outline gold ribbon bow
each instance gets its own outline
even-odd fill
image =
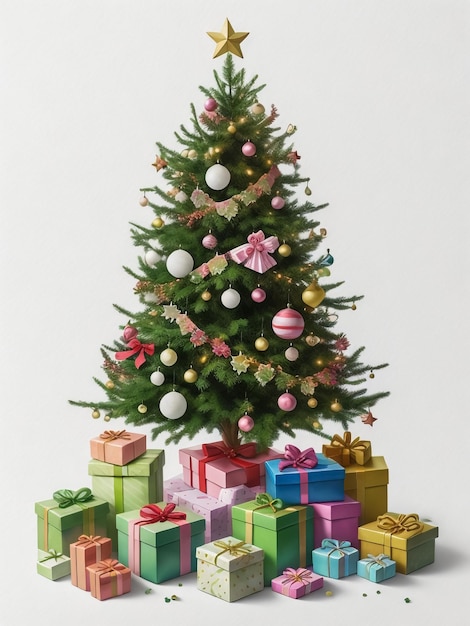
[[[367,450],[367,441],[361,440],[359,436],[352,440],[351,432],[347,431],[344,434],[344,438],[337,434],[334,435],[331,440],[330,445],[348,450],[351,457],[354,462],[356,462],[356,452],[361,451]]]
[[[109,442],[113,441],[117,439],[131,439],[130,434],[126,432],[126,430],[115,431],[113,430],[107,430],[103,432],[105,433],[100,434],[100,438],[104,440],[106,441],[104,442]]]
[[[409,537],[417,534],[424,529],[424,524],[419,520],[419,516],[414,513],[410,514],[401,514],[396,517],[389,514],[380,515],[377,519],[377,527],[392,535],[407,532]]]
[[[94,544],[95,545],[101,545],[99,541],[102,537],[100,536],[96,536],[83,534],[78,537],[77,545],[81,545],[79,546],[87,547]]]
[[[289,588],[293,584],[297,582],[301,583],[306,586],[312,581],[313,576],[312,572],[304,568],[300,568],[296,569],[292,568],[287,568],[282,572],[285,577],[280,584],[289,584]]]
[[[217,559],[223,554],[227,552],[232,556],[238,556],[248,554],[250,553],[251,549],[250,547],[243,547],[247,545],[244,541],[240,541],[234,544],[232,544],[230,540],[226,542],[224,541],[214,541],[214,546],[222,549],[215,557],[214,561],[214,565],[217,565]]]

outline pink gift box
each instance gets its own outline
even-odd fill
[[[219,493],[218,500],[230,506],[247,502],[256,498],[256,493],[255,488],[250,488],[245,485],[238,485],[234,487],[221,488]]]
[[[205,542],[208,543],[227,536],[231,527],[231,513],[227,504],[225,504],[210,496],[196,489],[189,488],[187,491],[183,491],[174,494],[172,502],[184,509],[187,509],[201,516],[206,520],[205,531]]]
[[[333,537],[337,538],[341,541],[349,541],[352,546],[359,549],[358,530],[361,508],[361,503],[346,495],[343,501],[315,503],[308,504],[314,509],[314,548],[321,547],[323,539]]]
[[[283,458],[282,452],[270,448],[266,451],[250,457],[239,455],[234,457],[220,453],[219,457],[215,459],[215,454],[211,455],[206,453],[203,446],[196,446],[179,450],[179,460],[183,468],[183,480],[189,485],[218,499],[221,489],[244,484],[251,488],[265,481],[265,472],[264,461]],[[225,447],[221,441],[214,444],[206,444],[212,447]]]
[[[166,480],[163,483],[163,502],[173,502],[177,503],[177,499],[173,500],[174,496],[176,496],[179,492],[191,490],[193,488],[189,485],[183,480],[183,475],[181,474]]]
[[[124,430],[118,431],[108,430],[96,437],[90,440],[90,450],[92,458],[101,461],[115,465],[123,466],[126,465],[146,452],[146,435],[134,433],[130,433]]]
[[[98,562],[111,557],[112,551],[112,544],[111,539],[99,536],[80,535],[77,542],[70,544],[71,576],[71,580],[72,584],[86,591],[90,591],[90,577],[87,567]]]
[[[278,576],[271,581],[271,587],[273,591],[289,597],[297,599],[323,587],[324,580],[322,576],[317,575],[310,570],[305,568],[286,568],[280,576]]]
[[[130,592],[131,588],[131,570],[114,559],[106,559],[87,567],[90,578],[90,590],[93,597],[100,600],[104,600]]]

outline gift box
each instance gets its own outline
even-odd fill
[[[380,554],[376,556],[370,554],[365,558],[360,559],[357,564],[357,575],[376,583],[381,582],[387,579],[394,577],[396,573],[396,563],[386,555]]]
[[[336,434],[332,437],[330,444],[324,444],[322,450],[323,454],[327,457],[333,459],[344,467],[349,466],[352,462],[361,465],[365,465],[370,459],[372,454],[371,441],[362,440],[358,437],[352,440],[351,433],[346,431],[343,437]]]
[[[163,481],[163,497],[158,499],[167,502],[173,502],[173,496],[178,493],[182,491],[187,491],[193,487],[185,483],[183,479],[183,475],[181,474],[173,477],[169,479]]]
[[[235,448],[230,448],[222,442],[207,444],[181,449],[179,453],[179,460],[183,469],[183,479],[189,486],[193,487],[218,499],[221,489],[244,484],[250,488],[263,483],[265,472],[264,462],[268,460],[282,457],[282,453],[270,448],[266,452],[256,453],[256,443],[243,444]]]
[[[90,449],[91,457],[97,460],[121,466],[129,463],[145,453],[146,449],[146,434],[130,433],[125,430],[115,431],[111,430],[107,430],[97,437],[90,440]]]
[[[210,542],[227,536],[231,525],[231,515],[228,505],[196,489],[190,489],[182,492],[174,493],[172,502],[186,510],[190,510],[195,513],[205,518],[205,541]]]
[[[52,549],[48,551],[38,550],[37,573],[51,580],[57,580],[71,574],[71,565],[69,557]]]
[[[196,548],[197,568],[197,589],[229,602],[235,601],[264,589],[263,561],[264,553],[262,549],[230,536]]]
[[[90,583],[90,588],[91,596],[100,600],[104,600],[130,592],[131,588],[131,570],[114,559],[105,559],[87,567]]]
[[[313,571],[318,574],[331,578],[337,579],[349,576],[357,573],[357,563],[359,559],[359,551],[355,548],[347,541],[342,541],[327,538],[322,541],[321,547],[314,549],[312,555]]]
[[[89,535],[81,535],[78,540],[70,545],[71,575],[71,580],[72,584],[86,591],[90,591],[90,578],[87,566],[112,557],[112,548],[111,539],[105,537]]]
[[[380,456],[372,456],[366,465],[352,464],[345,468],[344,490],[347,495],[361,503],[361,512],[359,520],[360,525],[376,520],[378,516],[386,512],[388,508],[388,489],[389,475],[387,466],[384,457]]]
[[[132,572],[149,581],[159,583],[195,571],[197,567],[195,554],[197,547],[204,544],[205,521],[203,517],[190,511],[179,508],[173,503],[161,503],[149,504],[139,510],[122,513],[116,516],[118,535],[118,560],[130,568]]]
[[[162,501],[163,493],[163,468],[165,460],[164,450],[154,449],[148,449],[143,455],[123,466],[115,465],[94,459],[90,460],[88,467],[88,472],[92,477],[92,484],[93,492],[99,497],[109,502],[109,512],[106,532],[102,534],[111,538],[114,547],[117,543],[117,536],[115,516],[119,513],[138,509],[148,503]]]
[[[271,581],[271,587],[273,591],[289,597],[297,599],[323,587],[324,578],[305,568],[286,568],[282,574]]]
[[[265,555],[264,564],[264,576],[265,586],[270,585],[272,579],[281,574],[286,567],[305,567],[311,564],[311,554],[313,546],[313,508],[305,506],[284,506],[281,500],[272,498],[266,494],[259,494],[255,500],[237,505],[232,507],[232,535],[236,538],[255,545],[264,550]]]
[[[106,521],[109,510],[109,504],[105,500],[95,496],[89,488],[82,488],[76,491],[66,489],[57,491],[53,494],[53,498],[35,503],[35,512],[37,516],[37,526],[38,548],[45,551],[53,549],[70,557],[70,546],[81,534],[106,536]]]
[[[230,507],[236,504],[240,504],[255,499],[257,494],[254,488],[250,488],[245,485],[239,485],[237,486],[224,488],[220,490],[218,498],[219,502],[229,505]]]
[[[304,504],[317,502],[340,501],[344,499],[344,483],[345,469],[337,463],[321,454],[316,454],[311,447],[303,452],[288,443],[286,447],[286,458],[279,460],[273,460],[265,462],[266,472],[266,491],[273,497],[282,499],[285,503],[296,504]],[[311,458],[305,458],[305,454],[310,452]]]
[[[421,522],[417,514],[406,514],[386,513],[381,515],[373,522],[360,526],[358,532],[360,543],[361,558],[365,557],[370,553],[387,553],[396,563],[396,572],[404,574],[408,574],[434,562],[435,554],[435,540],[438,536],[438,527]]]
[[[343,541],[349,541],[353,547],[359,548],[358,531],[359,521],[361,506],[359,502],[346,495],[344,500],[331,502],[313,503],[309,505],[313,508],[314,514],[314,548],[320,547],[323,539],[333,537],[335,537]]]

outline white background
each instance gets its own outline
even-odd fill
[[[2,525],[0,622],[2,626],[98,623],[121,625],[136,621],[206,624],[312,619],[319,623],[441,624],[451,612],[463,608],[468,572],[465,512],[469,512],[466,480],[468,452],[468,219],[469,3],[462,0],[361,0],[259,1],[3,0],[0,6],[1,307]],[[372,440],[374,454],[384,455],[390,469],[389,509],[399,512],[416,512],[440,527],[435,564],[408,576],[399,576],[379,588],[358,578],[325,583],[333,597],[319,591],[298,602],[267,591],[230,605],[195,590],[192,577],[155,586],[135,579],[133,593],[102,604],[64,580],[53,583],[35,574],[36,543],[34,501],[48,499],[56,489],[87,486],[88,440],[104,430],[104,422],[91,420],[89,411],[70,407],[68,399],[102,399],[91,378],[101,374],[100,344],[113,341],[123,321],[111,304],[137,307],[132,282],[121,266],[135,267],[138,252],[130,241],[128,221],[151,222],[150,211],[139,206],[140,189],[159,180],[154,168],[155,140],[179,149],[172,133],[189,120],[189,103],[201,110],[204,99],[197,86],[213,84],[212,71],[222,66],[223,58],[212,60],[214,45],[205,31],[219,31],[226,16],[237,31],[250,31],[236,64],[268,85],[259,100],[279,107],[279,125],[296,124],[295,146],[301,156],[301,173],[310,176],[314,203],[331,202],[321,218],[335,262],[332,276],[345,281],[344,295],[365,294],[356,311],[343,312],[338,325],[354,346],[365,345],[368,362],[388,361],[391,367],[378,373],[369,390],[389,389],[392,395],[377,406],[373,428],[358,423],[353,434]],[[176,446],[166,449],[165,477],[179,473]],[[166,604],[164,596],[176,592],[182,600]],[[297,437],[299,447],[322,444]]]

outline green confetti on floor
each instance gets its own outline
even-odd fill
[[[332,596],[333,594],[333,592],[331,591],[326,591],[325,594],[327,596]]]
[[[170,598],[166,597],[164,598],[166,599],[164,599],[166,603],[167,603],[171,602]]]
[[[367,597],[367,593],[363,593],[362,595],[363,597]]]
[[[377,594],[381,594],[381,591],[379,590],[376,591]]]
[[[410,603],[411,601],[409,597],[407,597],[404,599],[405,603]]]
[[[152,589],[151,588],[147,588],[144,593],[146,594],[150,594],[152,591]]]

